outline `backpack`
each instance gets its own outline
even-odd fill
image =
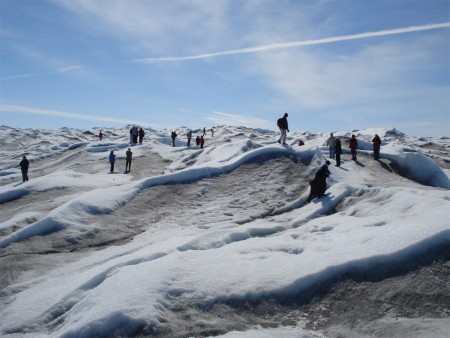
[[[282,118],[279,118],[277,121],[277,125],[280,129],[282,125]]]

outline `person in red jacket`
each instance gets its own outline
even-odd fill
[[[201,149],[203,149],[204,143],[205,141],[203,136],[203,134],[200,138],[199,142],[201,147]]]
[[[356,161],[357,159],[356,153],[357,145],[357,140],[355,136],[356,135],[352,135],[351,140],[350,138],[349,148],[351,149],[352,159],[352,160]]]

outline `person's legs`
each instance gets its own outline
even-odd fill
[[[284,129],[280,128],[280,132],[281,134],[280,138],[278,142],[284,144],[286,143],[287,134],[286,133],[286,129]]]
[[[330,148],[330,158],[333,159],[335,158],[335,147],[333,146],[331,147]]]

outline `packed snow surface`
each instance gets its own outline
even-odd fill
[[[186,144],[187,128],[179,128],[175,148],[168,131],[147,130],[143,144],[129,144],[128,128],[102,130],[105,136],[102,142],[97,136],[99,130],[83,131],[65,128],[57,131],[23,130],[2,126],[0,162],[0,244],[2,267],[11,272],[1,282],[0,331],[1,336],[44,336],[69,337],[157,335],[177,320],[176,306],[181,304],[206,311],[219,304],[281,298],[297,297],[348,272],[359,271],[376,274],[376,267],[394,265],[450,243],[449,138],[420,139],[387,129],[333,132],[341,139],[344,152],[341,167],[330,165],[327,195],[308,204],[309,182],[318,168],[329,158],[326,143],[329,133],[292,132],[286,145],[278,145],[276,132],[225,126],[216,127],[214,137],[208,132],[204,149],[197,147],[193,138],[190,148]],[[225,337],[322,337],[322,332],[304,329],[300,320],[294,327],[260,328],[248,330],[216,330]],[[359,143],[358,161],[350,161],[347,139],[354,133]],[[371,140],[376,133],[383,139],[380,161],[373,160]],[[23,182],[18,164],[24,154],[30,160],[29,181]],[[37,254],[14,270],[10,266],[18,253]],[[431,325],[437,335],[448,333],[449,320],[440,320]],[[125,174],[125,152],[130,147],[133,152],[132,170]],[[114,173],[109,173],[108,156],[111,150],[118,155]],[[297,145],[301,138],[306,145]]]

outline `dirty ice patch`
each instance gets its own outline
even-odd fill
[[[26,212],[15,215],[11,218],[4,222],[0,223],[0,229],[3,229],[17,227],[22,225],[23,224],[32,223],[36,221],[37,219],[41,217],[41,213],[37,212],[35,212],[29,211],[31,212]]]
[[[13,233],[0,239],[0,248],[3,248],[15,242],[22,241],[34,236],[49,234],[70,227],[83,231],[85,226],[79,224],[79,219],[88,215],[105,214],[111,213],[131,201],[138,193],[138,189],[130,185],[126,186],[120,186],[108,188],[98,189],[80,194],[68,202],[51,211],[47,216],[40,220],[24,227]]]
[[[54,172],[42,177],[38,177],[22,184],[13,183],[0,187],[0,204],[8,202],[22,197],[29,194],[39,192],[44,192],[69,188],[80,188],[84,187],[95,188],[103,187],[113,185],[120,185],[128,182],[132,179],[127,175],[91,174],[86,174],[67,169],[65,170]]]

